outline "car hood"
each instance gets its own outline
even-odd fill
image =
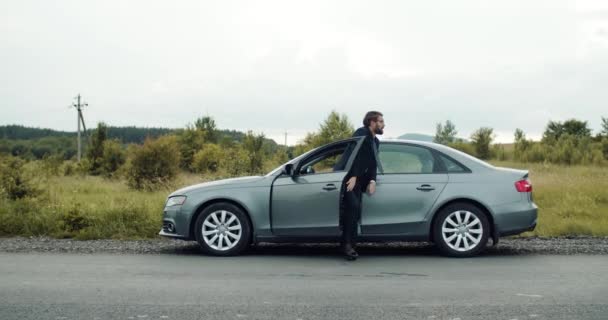
[[[245,176],[247,177],[242,177],[225,179],[205,182],[197,184],[182,188],[173,192],[168,196],[181,195],[189,193],[203,189],[215,187],[231,187],[245,185],[257,182],[265,178],[262,176]]]

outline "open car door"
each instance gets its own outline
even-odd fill
[[[274,235],[297,236],[336,236],[341,234],[339,224],[340,204],[343,182],[365,137],[354,137],[349,139],[338,141],[319,148],[294,165],[294,176],[283,174],[274,181],[271,191],[271,227]]]

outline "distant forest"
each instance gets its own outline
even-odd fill
[[[61,154],[65,159],[69,159],[76,155],[77,149],[76,132],[61,131],[51,129],[27,127],[20,125],[4,125],[0,127],[0,153],[10,154],[27,158],[41,159],[48,155]],[[107,126],[107,139],[118,139],[122,144],[143,144],[146,138],[156,138],[163,135],[180,133],[183,129],[158,128],[156,127],[145,128],[132,126],[123,127]],[[244,138],[246,134],[240,131],[224,129],[216,129],[220,138],[237,142],[241,142]],[[265,143],[270,144],[274,150],[277,144],[273,139],[266,139]],[[96,127],[86,132],[89,137],[94,134]],[[83,148],[86,149],[87,136],[86,138],[83,132]]]

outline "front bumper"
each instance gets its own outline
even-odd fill
[[[158,234],[161,236],[180,239],[189,239],[189,221],[184,214],[182,210],[181,206],[175,206],[171,207],[165,207],[163,211],[163,226]]]
[[[184,236],[173,233],[171,233],[165,232],[162,228],[158,234],[158,235],[171,238],[187,240],[188,238]]]

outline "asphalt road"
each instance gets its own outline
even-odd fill
[[[561,255],[494,255],[463,259],[426,255],[379,255],[361,256],[358,261],[348,262],[333,254],[318,255],[256,254],[237,257],[219,258],[196,255],[153,255],[0,253],[0,319],[300,319],[549,319],[608,319],[608,255]]]

